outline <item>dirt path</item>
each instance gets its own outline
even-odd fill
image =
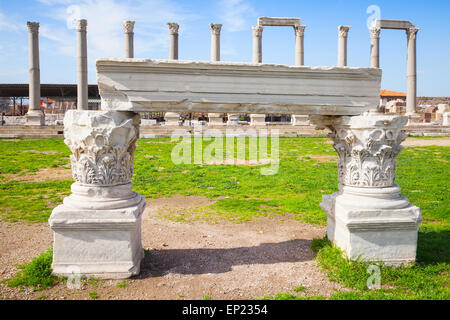
[[[442,146],[449,147],[450,145],[450,137],[442,137],[440,138],[421,139],[415,138],[408,138],[403,141],[402,144],[405,147],[410,147],[431,146]]]
[[[293,292],[294,288],[301,285],[307,288],[306,292],[297,294],[317,294],[328,295],[340,287],[331,281],[319,270],[309,246],[312,238],[324,237],[325,227],[316,227],[293,220],[281,220],[277,217],[266,217],[242,224],[224,223],[218,224],[173,222],[157,216],[158,199],[144,213],[142,228],[143,246],[150,251],[142,265],[141,274],[137,277],[127,280],[124,288],[117,287],[118,281],[106,281],[97,285],[85,284],[81,290],[70,290],[62,283],[51,289],[35,292],[27,289],[20,293],[18,288],[8,288],[5,283],[0,284],[0,297],[16,299],[35,299],[43,294],[45,299],[89,299],[89,292],[94,291],[98,293],[100,299],[201,299],[206,296],[216,299],[250,299],[280,292]],[[33,224],[0,222],[0,275],[2,279],[12,276],[17,270],[16,265],[29,261],[52,245],[52,233],[47,224]],[[187,196],[184,203],[193,203]]]

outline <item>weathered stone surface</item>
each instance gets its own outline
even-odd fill
[[[407,121],[407,116],[389,116],[368,112],[360,116],[352,117],[312,117],[311,121],[320,127],[328,127],[331,131],[330,136],[334,142],[334,146],[340,157],[338,164],[339,191],[331,195],[324,196],[321,205],[327,215],[327,236],[352,259],[359,257],[371,261],[382,261],[394,265],[413,262],[416,256],[418,223],[422,220],[419,208],[409,204],[408,200],[400,195],[400,189],[395,183],[395,159],[402,148],[400,144],[406,136],[402,130]]]
[[[259,17],[257,20],[258,25],[261,26],[299,26],[301,22],[300,18],[296,18],[276,17]]]
[[[443,118],[442,125],[445,126],[450,126],[450,112],[444,112],[442,118],[443,116],[442,120]]]
[[[292,115],[291,120],[292,125],[296,126],[300,126],[300,125],[304,126],[308,126],[310,124],[309,120],[309,116],[307,115]]]
[[[223,114],[221,113],[208,113],[209,122],[208,123],[209,126],[216,125],[225,125],[227,124],[223,122]]]
[[[171,112],[166,112],[164,116],[165,121],[164,125],[178,126],[180,122],[180,115],[179,113]]]
[[[262,113],[344,115],[356,115],[378,105],[381,74],[381,70],[372,68],[311,67],[221,62],[200,62],[165,60],[129,59],[106,59],[97,61],[97,73],[99,89],[102,100],[102,108],[106,110],[143,112],[148,111],[190,112],[233,113]]]
[[[265,114],[251,114],[250,117],[250,125],[264,125],[266,124],[265,119]]]
[[[72,194],[64,199],[63,204],[53,210],[49,223],[54,232],[54,246],[53,269],[56,274],[69,275],[73,272],[84,275],[92,275],[103,278],[124,278],[138,274],[143,252],[141,242],[141,216],[145,206],[145,198],[132,191],[130,180],[133,173],[133,156],[136,141],[139,136],[139,115],[131,112],[68,110],[64,119],[64,128],[65,142],[72,152],[71,159],[72,171],[75,182],[71,188]]]

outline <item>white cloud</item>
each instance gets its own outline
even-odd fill
[[[18,31],[22,28],[21,27],[18,23],[16,18],[10,16],[6,16],[3,12],[0,11],[0,30],[13,31]]]
[[[223,19],[226,24],[226,30],[232,32],[247,30],[250,28],[250,18],[256,17],[256,13],[252,6],[247,1],[243,0],[222,0],[220,4],[221,10],[223,13]],[[256,24],[256,18],[255,21]]]

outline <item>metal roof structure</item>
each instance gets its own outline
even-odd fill
[[[41,97],[77,97],[77,84],[41,84]],[[0,97],[28,97],[29,93],[29,84],[0,84]],[[100,99],[99,93],[97,85],[88,85],[88,94],[89,98],[96,98]]]

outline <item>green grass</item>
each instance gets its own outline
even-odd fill
[[[90,294],[89,295],[92,300],[95,300],[99,298],[99,296],[97,292],[93,291],[92,291],[88,293]]]
[[[41,290],[46,289],[52,287],[57,284],[59,278],[53,275],[51,267],[53,255],[53,249],[49,249],[33,260],[30,263],[19,266],[20,271],[16,274],[14,278],[7,280],[8,287],[21,287],[26,286],[33,287],[34,290]]]

